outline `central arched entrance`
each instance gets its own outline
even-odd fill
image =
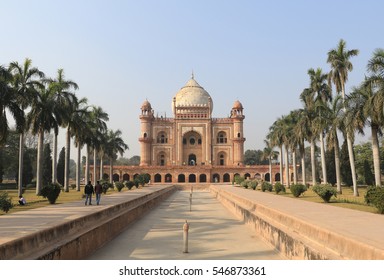
[[[196,155],[194,154],[190,154],[188,157],[188,165],[192,166],[196,165]]]

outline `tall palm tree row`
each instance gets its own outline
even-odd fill
[[[65,78],[63,69],[58,69],[56,79],[45,78],[45,74],[37,68],[32,66],[32,61],[27,58],[22,65],[17,62],[11,62],[8,67],[0,66],[0,146],[5,143],[9,130],[9,118],[6,114],[11,114],[15,121],[17,130],[20,134],[19,159],[19,177],[18,182],[19,194],[22,194],[22,173],[24,145],[24,133],[30,130],[33,134],[38,135],[36,184],[36,193],[39,194],[42,187],[42,160],[44,136],[54,130],[52,181],[57,181],[56,169],[57,155],[57,137],[60,127],[67,128],[66,147],[66,172],[64,188],[67,192],[69,185],[69,164],[70,142],[71,137],[75,136],[75,144],[78,148],[77,173],[77,186],[80,191],[80,166],[81,148],[85,145],[91,145],[94,151],[100,148],[99,144],[101,137],[107,133],[108,114],[100,107],[88,106],[85,98],[78,100],[74,91],[78,89],[78,85],[74,82]],[[116,139],[122,141],[120,133]],[[119,146],[126,149],[128,146]]]
[[[382,134],[382,130],[384,126],[384,49],[376,49],[367,65],[368,75],[358,87],[354,87],[348,96],[346,92],[346,84],[348,80],[348,73],[354,69],[350,60],[360,52],[356,49],[347,50],[345,40],[340,40],[336,48],[330,50],[327,54],[327,62],[331,67],[330,73],[326,74],[319,68],[315,70],[312,68],[307,71],[310,77],[310,86],[303,91],[300,96],[303,106],[291,120],[285,117],[278,118],[270,128],[267,138],[275,146],[281,147],[284,142],[283,134],[290,135],[281,123],[283,119],[297,125],[287,127],[294,130],[295,138],[290,139],[292,153],[298,144],[302,160],[304,155],[305,141],[309,142],[311,147],[312,184],[316,183],[315,176],[316,162],[314,156],[316,138],[320,140],[321,159],[323,175],[323,183],[327,182],[326,166],[324,158],[324,141],[329,149],[334,149],[337,190],[341,194],[340,157],[340,151],[338,135],[342,133],[348,144],[348,152],[351,169],[354,195],[359,196],[357,184],[353,148],[354,137],[356,132],[363,133],[366,126],[370,127],[371,133],[375,182],[377,186],[381,186],[381,174],[378,136]],[[337,95],[333,98],[331,93],[332,86],[334,84]],[[306,180],[304,174],[302,182]]]

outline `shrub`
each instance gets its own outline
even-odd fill
[[[117,188],[118,192],[121,192],[122,188],[123,190],[124,184],[121,182],[116,182],[114,183],[116,188]]]
[[[267,182],[263,182],[261,186],[261,190],[264,192],[267,190],[271,192],[272,190],[272,186],[271,184]]]
[[[39,196],[44,196],[42,197],[47,198],[50,204],[54,204],[59,196],[62,187],[60,184],[56,183],[51,183],[42,188],[39,194]]]
[[[249,181],[248,183],[248,187],[254,189],[252,190],[256,190],[258,183],[256,180],[252,180],[254,181]]]
[[[337,190],[329,184],[324,184],[326,185],[316,185],[312,187],[312,190],[323,199],[323,201],[328,203],[330,200],[332,196],[337,196]]]
[[[241,185],[241,184],[245,179],[245,178],[239,175],[236,175],[234,178],[234,182],[239,185]]]
[[[106,181],[102,181],[101,183],[102,187],[102,190],[103,194],[106,194],[109,188],[113,188],[113,184]]]
[[[136,178],[132,181],[134,182],[134,186],[137,188],[139,188],[140,180],[137,178]]]
[[[248,187],[249,180],[245,180],[241,182],[240,185],[242,187],[247,189]]]
[[[284,192],[285,194],[286,190],[285,187],[280,182],[276,182],[274,186],[274,189],[276,193],[277,194],[281,192]]]
[[[291,192],[294,197],[298,197],[302,194],[307,190],[307,187],[305,185],[301,184],[292,184],[290,188]]]
[[[365,197],[365,202],[368,204],[372,205],[377,208],[379,213],[382,214],[384,214],[384,189],[383,187],[371,186],[367,188],[367,191]]]
[[[129,190],[130,190],[134,187],[132,186],[135,186],[135,183],[132,181],[127,181],[126,180],[125,185],[128,189]]]
[[[70,186],[73,191],[76,187],[76,184],[71,184]]]
[[[8,193],[1,193],[0,196],[0,209],[6,213],[14,206],[12,202],[12,198],[8,196]]]

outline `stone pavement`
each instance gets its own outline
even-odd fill
[[[96,205],[95,195],[92,198],[93,205],[84,206],[84,200],[77,201],[61,204],[57,204],[29,210],[17,212],[0,216],[0,245],[7,242],[26,236],[26,235],[58,225],[64,222],[67,222],[88,214],[105,209],[113,205],[134,199],[138,197],[149,193],[154,190],[158,190],[168,186],[162,185],[164,186],[152,186],[149,188],[142,188],[109,195],[102,195],[100,205]],[[81,193],[79,191],[79,197],[81,197]]]
[[[273,260],[285,258],[271,246],[260,239],[248,227],[238,220],[207,191],[193,191],[192,211],[190,211],[189,201],[190,191],[178,191],[141,219],[133,224],[113,240],[90,256],[90,260],[105,259],[129,259],[146,260],[150,259],[189,260],[199,259],[203,260],[238,259],[248,260],[257,259],[266,259]],[[190,226],[189,233],[189,253],[182,253],[183,247],[183,225],[187,219]]]

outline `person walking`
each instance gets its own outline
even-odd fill
[[[96,199],[97,205],[99,205],[102,191],[102,186],[98,180],[97,183],[95,186],[94,191],[95,189]]]
[[[90,180],[86,186],[85,185],[84,192],[86,197],[85,204],[86,206],[88,202],[89,199],[89,205],[92,205],[92,194],[96,193],[94,192],[94,188],[92,184],[91,185],[91,181]]]

